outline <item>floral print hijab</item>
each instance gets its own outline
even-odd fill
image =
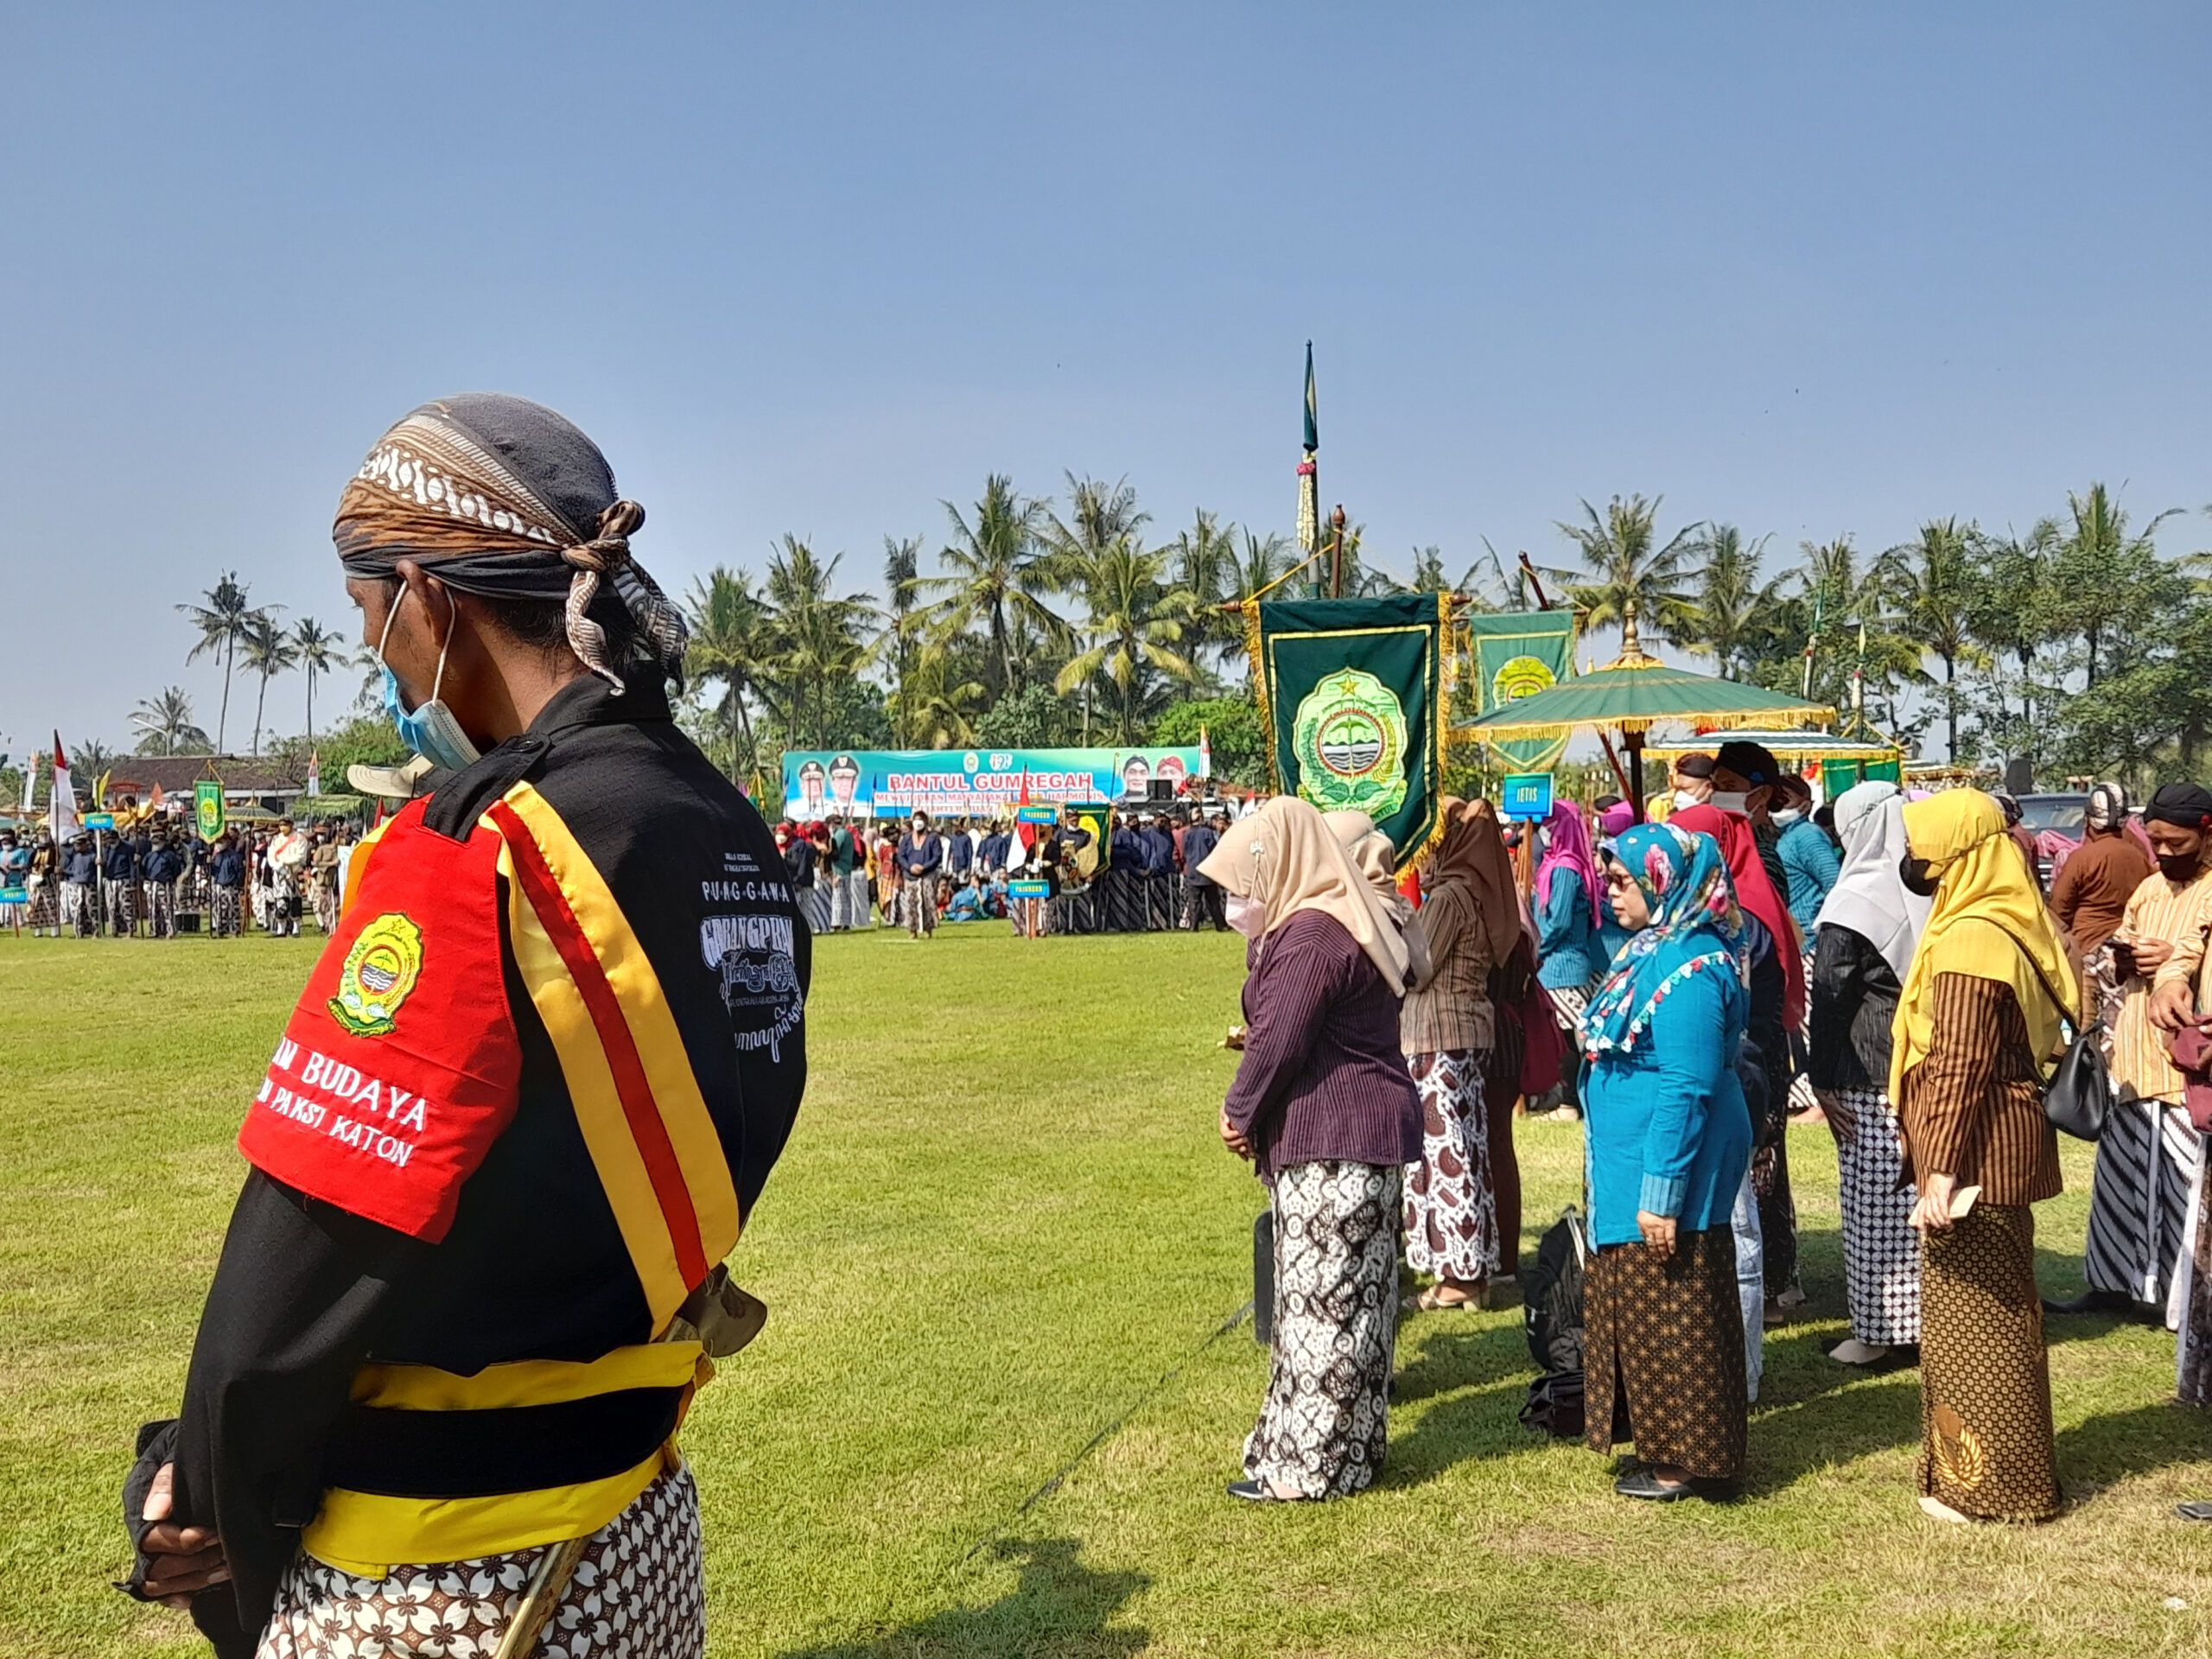
[[[1589,1006],[1582,1033],[1585,1052],[1592,1058],[1632,1051],[1658,1006],[1675,984],[1692,974],[1727,967],[1748,980],[1743,918],[1721,849],[1712,836],[1664,823],[1631,826],[1617,838],[1611,853],[1645,895],[1653,919],[1624,947],[1608,978]]]

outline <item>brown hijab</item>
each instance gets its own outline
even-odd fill
[[[1446,795],[1440,802],[1438,813],[1445,830],[1431,865],[1429,885],[1432,893],[1450,883],[1467,883],[1490,945],[1492,963],[1503,962],[1510,955],[1521,931],[1520,907],[1510,857],[1492,803],[1478,798],[1471,802]]]
[[[1342,925],[1376,967],[1394,993],[1402,995],[1409,980],[1409,956],[1395,918],[1314,806],[1296,796],[1272,797],[1258,812],[1226,826],[1214,850],[1201,862],[1198,871],[1231,893],[1260,902],[1264,912],[1262,943],[1300,911],[1319,910]]]

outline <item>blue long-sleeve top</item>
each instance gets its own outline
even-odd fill
[[[1540,982],[1549,988],[1580,988],[1596,979],[1610,957],[1604,953],[1582,879],[1579,873],[1562,866],[1551,872],[1548,897],[1541,899],[1537,913]]]
[[[953,874],[963,878],[970,869],[974,855],[974,842],[966,830],[957,830],[948,839],[948,866]]]
[[[1815,919],[1820,908],[1840,874],[1840,856],[1819,826],[1802,819],[1783,829],[1776,846],[1786,876],[1788,908],[1809,942],[1814,938]]]
[[[71,850],[63,860],[63,880],[68,883],[90,884],[97,876],[98,866],[94,853],[87,848]]]
[[[106,848],[102,873],[110,880],[128,881],[138,879],[139,868],[137,849],[128,839],[118,837]]]
[[[1681,1232],[1727,1225],[1751,1156],[1752,1126],[1733,1060],[1745,1025],[1749,999],[1732,963],[1723,957],[1673,981],[1654,1010],[1648,1028],[1627,1053],[1607,1052],[1592,1063],[1583,1084],[1594,1241],[1602,1246],[1638,1239],[1638,1210],[1675,1217]],[[1692,957],[1718,949],[1714,937],[1701,931],[1656,952],[1654,982],[1671,975]]]
[[[1138,832],[1138,838],[1142,852],[1142,868],[1147,876],[1173,875],[1175,867],[1173,842],[1168,835],[1156,828],[1148,828]]]

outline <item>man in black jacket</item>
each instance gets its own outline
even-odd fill
[[[809,941],[766,825],[673,723],[664,683],[681,670],[683,626],[627,549],[643,510],[620,499],[596,446],[552,411],[516,398],[478,394],[423,406],[383,438],[343,494],[334,534],[369,644],[385,662],[402,734],[443,770],[379,832],[245,1116],[238,1143],[250,1165],[202,1317],[178,1419],[145,1426],[126,1499],[138,1548],[134,1591],[190,1610],[219,1654],[350,1651],[435,1594],[442,1631],[484,1653],[556,1616],[571,1650],[697,1651],[703,1636],[696,1491],[672,1440],[693,1391],[758,1322],[720,1267],[786,1140],[804,1085]]]

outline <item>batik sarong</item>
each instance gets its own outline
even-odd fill
[[[1853,1335],[1863,1343],[1884,1347],[1917,1344],[1921,1329],[1921,1247],[1918,1235],[1908,1224],[1916,1194],[1904,1183],[1902,1147],[1897,1123],[1885,1093],[1878,1090],[1845,1089],[1838,1096],[1853,1125],[1848,1137],[1838,1142],[1839,1182],[1848,1310]]]
[[[2040,1300],[2034,1271],[2033,1215],[2030,1207],[1984,1205],[1924,1237],[1922,1355],[1923,1446],[1918,1471],[1919,1490],[1965,1515],[1986,1520],[2032,1521],[2054,1516],[2061,1506],[2055,1474],[2052,1412]]]
[[[1489,1165],[1489,1136],[1480,1054],[1473,1050],[1408,1056],[1408,1070],[1416,1085],[1422,1111],[1423,1153],[1421,1162],[1408,1166],[1405,1174],[1404,1230],[1406,1262],[1413,1270],[1463,1282],[1484,1281],[1499,1269],[1500,1257],[1496,1200]]]

